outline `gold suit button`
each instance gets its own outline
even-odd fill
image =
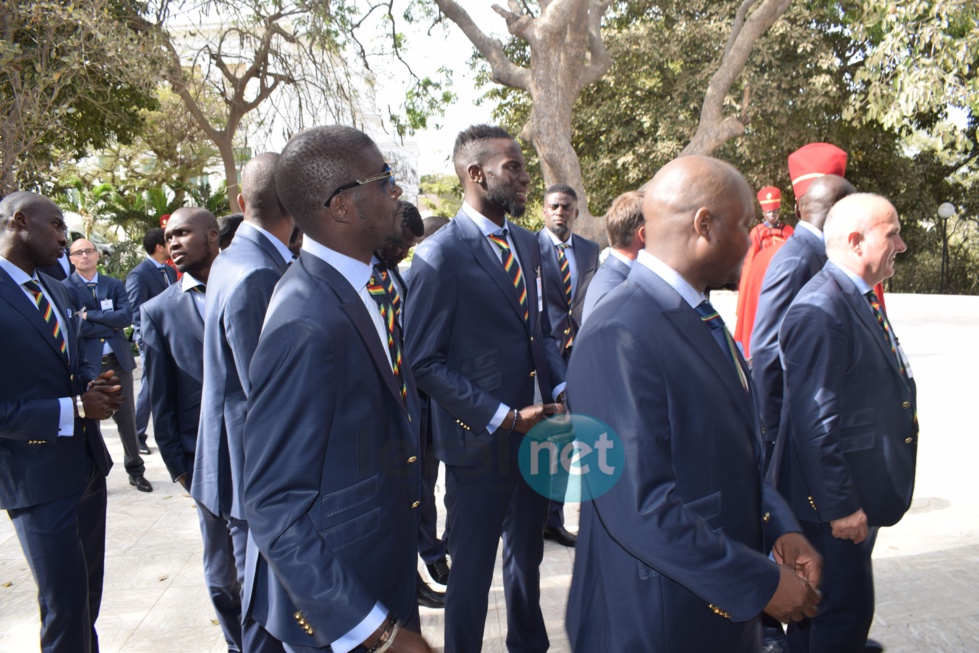
[[[416,462],[417,458],[416,456],[412,456],[407,459],[407,463],[412,463]]]
[[[100,340],[101,343],[104,343],[105,341],[104,337],[103,339],[102,337]]]
[[[530,337],[530,342],[533,342],[534,340],[533,336]]]
[[[529,377],[533,378],[534,377],[536,376],[536,370],[530,372]]]
[[[905,402],[902,402],[902,408],[906,409],[910,408],[911,403],[907,401],[903,401]]]
[[[418,508],[420,506],[420,502],[418,501],[414,501],[411,506],[412,509]]]
[[[70,381],[73,381],[74,380],[74,376],[72,373],[70,376]]]
[[[568,328],[564,330],[564,334],[566,335],[570,333],[570,328]]]
[[[766,512],[763,516],[763,523],[767,523],[769,522],[771,518],[771,514],[770,512]]]
[[[907,437],[905,440],[906,445],[907,444],[909,444],[913,443],[914,439],[913,437]]]

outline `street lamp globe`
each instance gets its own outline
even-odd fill
[[[956,211],[956,206],[949,202],[943,202],[938,208],[938,214],[940,218],[947,219],[954,215]]]

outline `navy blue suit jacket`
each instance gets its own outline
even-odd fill
[[[763,422],[763,435],[767,441],[774,442],[777,437],[783,397],[783,377],[778,345],[778,334],[781,323],[790,305],[804,285],[822,268],[826,261],[825,247],[821,239],[807,229],[799,227],[772,258],[762,283],[750,344],[750,351],[752,355],[752,376],[758,391],[757,401]]]
[[[899,364],[867,302],[844,272],[830,262],[803,288],[783,319],[779,338],[785,374],[785,395],[779,437],[773,457],[773,468],[780,461],[774,477],[800,519],[825,523],[848,516],[863,508],[870,526],[888,526],[898,522],[910,505],[915,475],[918,432],[915,382],[901,374]]]
[[[537,279],[541,269],[540,253],[535,235],[511,223],[511,234],[526,282],[530,319],[525,322],[514,287],[499,258],[497,249],[465,213],[460,212],[450,223],[420,245],[412,259],[411,301],[406,304],[405,322],[406,354],[420,389],[431,398],[431,426],[436,457],[450,465],[475,465],[489,462],[496,454],[515,455],[520,437],[508,438],[504,429],[488,434],[485,429],[502,403],[517,409],[533,404],[535,378],[545,402],[552,401],[552,389],[564,381],[565,364],[551,332],[543,298],[538,296]]]
[[[192,476],[199,424],[203,375],[203,353],[204,323],[197,309],[192,292],[184,292],[179,284],[174,284],[166,291],[142,305],[145,381],[149,384],[155,438],[159,446],[161,455],[173,480],[186,473]]]
[[[249,366],[257,344],[273,289],[288,266],[268,238],[244,222],[236,233],[231,245],[216,258],[209,273],[205,316],[204,377],[201,415],[191,495],[214,514],[241,517],[239,481],[242,470],[242,439],[249,388]]]
[[[142,303],[162,293],[168,286],[164,281],[160,269],[147,257],[131,270],[127,276],[125,284],[129,299],[130,307],[133,313],[133,339],[141,351],[140,310]],[[171,267],[164,264],[163,269],[172,286],[177,280],[176,271]]]
[[[104,344],[108,342],[122,369],[127,372],[135,369],[135,361],[124,328],[133,323],[133,314],[124,284],[117,279],[99,274],[96,292],[97,298],[93,297],[83,278],[76,272],[62,282],[69,290],[76,311],[86,308],[86,319],[81,321],[81,332],[85,342],[86,357],[96,369],[100,366]],[[112,300],[113,309],[102,310],[102,300]]]
[[[565,298],[563,282],[557,257],[556,247],[544,228],[539,231],[537,235],[541,253],[544,293],[551,331],[559,341],[566,342],[568,338],[576,336],[581,325],[583,317],[583,309],[588,288],[598,268],[599,247],[596,243],[575,234],[571,236],[571,246],[577,269],[577,282],[575,286],[570,313]]]
[[[0,509],[16,509],[40,504],[81,491],[89,479],[93,462],[104,475],[108,473],[111,461],[96,420],[76,418],[73,437],[58,437],[60,409],[58,399],[83,394],[89,381],[95,378],[96,370],[85,358],[78,317],[74,316],[67,290],[62,284],[42,273],[38,277],[47,295],[66,322],[65,336],[69,354],[69,360],[57,349],[49,327],[35,305],[5,271],[0,268],[0,358],[7,373],[0,376]]]
[[[723,352],[696,311],[660,277],[638,262],[626,282],[608,294],[585,324],[571,357],[568,373],[569,408],[575,413],[592,416],[607,424],[621,440],[626,456],[621,476],[608,492],[582,506],[566,623],[573,650],[585,653],[712,651],[737,653],[761,650],[758,617],[776,590],[781,572],[766,555],[777,537],[799,528],[785,502],[761,477],[762,444],[752,401],[742,387],[730,357]]]
[[[384,348],[365,305],[350,283],[329,264],[306,252],[282,278],[269,306],[267,321],[250,366],[251,387],[244,437],[244,511],[251,537],[245,576],[245,612],[277,638],[292,645],[323,647],[354,629],[378,602],[403,621],[411,615],[415,605],[418,506],[420,497],[418,446],[419,407],[414,382],[406,365],[407,400],[403,401]],[[298,613],[313,632],[306,632],[298,622]]]
[[[588,318],[598,302],[611,291],[626,280],[631,268],[610,253],[593,277],[584,301],[582,321]]]

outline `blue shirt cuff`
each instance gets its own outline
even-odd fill
[[[487,425],[485,430],[489,433],[492,433],[500,428],[507,416],[512,414],[512,409],[505,404],[501,403],[493,417]]]
[[[58,437],[70,437],[74,435],[74,400],[70,397],[58,399],[60,406],[59,426]]]
[[[556,400],[565,389],[567,385],[566,381],[558,385],[553,389],[552,393],[552,397],[554,401],[558,401]]]
[[[331,648],[334,653],[348,653],[361,644],[377,630],[379,626],[387,620],[388,616],[388,610],[378,601],[369,614],[356,626],[350,631],[339,639],[330,644]]]

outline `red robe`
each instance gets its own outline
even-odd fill
[[[750,360],[750,348],[749,344],[762,283],[769,264],[774,254],[795,231],[789,224],[773,228],[761,223],[753,228],[750,234],[751,244],[742,268],[737,308],[737,318],[734,339],[741,344],[745,358]]]

